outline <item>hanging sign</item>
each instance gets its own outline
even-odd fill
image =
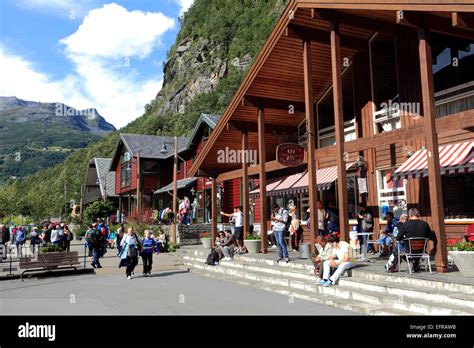
[[[305,148],[297,144],[291,143],[283,143],[278,146],[276,150],[276,155],[277,161],[281,164],[285,166],[299,166],[305,162]]]
[[[367,193],[368,193],[367,184],[367,179],[365,178],[358,178],[358,189],[360,194]]]

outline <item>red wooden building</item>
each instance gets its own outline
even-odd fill
[[[320,0],[291,0],[287,7],[204,147],[190,170],[191,175],[205,175],[213,178],[213,195],[217,195],[217,183],[238,179],[242,182],[242,203],[248,203],[250,179],[257,178],[262,185],[256,193],[265,198],[258,201],[265,228],[269,218],[268,205],[273,201],[286,205],[291,198],[300,206],[300,215],[309,207],[314,213],[317,201],[335,201],[339,210],[341,233],[347,240],[354,213],[360,203],[366,203],[376,217],[375,232],[383,228],[385,215],[389,210],[398,215],[416,206],[436,233],[439,244],[436,255],[436,264],[439,271],[445,271],[447,263],[446,238],[459,237],[468,224],[474,223],[474,148],[474,4],[470,1],[376,1],[343,0],[336,2]],[[299,143],[307,148],[306,163],[298,167],[287,167],[276,161],[276,147],[283,142]],[[258,152],[258,165],[253,167],[240,163],[219,161],[219,152],[226,149]],[[305,238],[314,244],[315,230],[306,232]],[[311,214],[311,226],[317,226],[317,214]],[[266,243],[264,239],[262,252],[266,252]],[[245,216],[246,227],[250,217]]]

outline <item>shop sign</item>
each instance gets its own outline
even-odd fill
[[[276,154],[277,161],[281,164],[285,166],[299,166],[305,162],[305,148],[297,144],[291,143],[285,143],[281,144],[277,147]]]

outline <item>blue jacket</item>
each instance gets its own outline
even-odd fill
[[[26,235],[25,231],[21,230],[18,229],[16,234],[15,237],[15,242],[19,244],[24,242],[26,239]]]

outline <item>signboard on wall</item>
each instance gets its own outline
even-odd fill
[[[299,166],[305,162],[305,148],[297,144],[293,143],[283,143],[278,146],[276,150],[276,156],[278,163],[279,163],[285,166]]]

